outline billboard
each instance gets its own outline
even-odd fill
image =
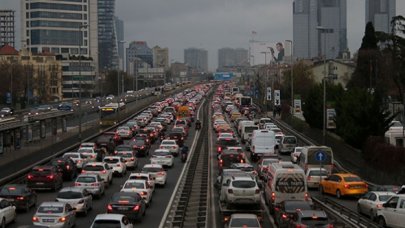
[[[251,54],[250,63],[252,65],[256,65],[283,62],[286,55],[290,55],[289,53],[291,53],[290,48],[291,45],[287,45],[286,49],[287,48],[289,52],[287,54],[285,51],[285,45],[284,41],[271,42],[267,41],[250,41],[249,46],[250,56]],[[288,43],[286,42],[286,44],[290,44]]]
[[[234,76],[232,72],[216,72],[214,75],[214,80],[224,81],[233,79]]]

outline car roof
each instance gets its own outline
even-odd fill
[[[257,219],[257,215],[253,214],[243,213],[235,213],[231,215],[231,219],[234,218],[246,218]]]
[[[320,210],[300,210],[296,212],[302,217],[312,217],[314,216],[319,217],[323,217],[327,218],[327,216],[325,212]]]
[[[47,207],[63,207],[68,203],[63,202],[49,201],[45,202],[42,202],[40,206]]]
[[[110,214],[98,214],[95,218],[94,220],[98,220],[98,219],[102,220],[107,219],[113,220],[117,220],[121,221],[124,216],[125,215],[119,214],[114,214],[108,213]]]
[[[66,187],[62,188],[59,192],[65,192],[69,191],[76,192],[82,192],[84,188],[80,187],[73,186],[71,187]]]
[[[146,183],[146,180],[142,179],[129,179],[124,182],[126,183],[130,183],[139,182]]]
[[[351,173],[335,173],[332,175],[336,175],[342,177],[360,177],[356,175]]]
[[[147,168],[151,167],[158,168],[162,168],[162,165],[156,164],[145,164],[143,168]]]
[[[236,167],[253,167],[251,164],[247,163],[234,163],[232,164]]]

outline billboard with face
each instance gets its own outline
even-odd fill
[[[285,53],[285,51],[284,46],[285,48],[284,42],[274,42],[250,41],[250,61],[251,65],[256,65],[274,63],[279,63],[284,61]]]

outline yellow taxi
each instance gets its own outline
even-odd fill
[[[239,118],[243,115],[239,112],[232,112],[230,118],[231,116],[231,120],[234,121],[238,118]]]
[[[356,175],[348,173],[335,173],[322,180],[319,187],[321,193],[326,193],[334,195],[338,198],[340,198],[343,196],[357,196],[362,195],[368,192],[368,186],[366,182]]]

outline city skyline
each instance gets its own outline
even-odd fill
[[[209,70],[215,70],[217,66],[217,50],[224,47],[239,48],[248,48],[252,30],[257,32],[255,39],[264,41],[281,40],[292,40],[292,1],[276,0],[270,2],[266,0],[247,1],[239,0],[224,0],[220,1],[210,0],[203,3],[196,0],[175,0],[168,2],[162,2],[155,0],[143,1],[119,0],[116,5],[116,16],[121,18],[125,24],[125,34],[126,48],[131,40],[145,40],[152,46],[158,45],[170,48],[170,62],[183,61],[183,52],[185,48],[190,47],[205,48],[208,52]],[[365,26],[365,0],[348,1],[347,8],[348,47],[351,53],[355,53],[360,46]],[[20,5],[19,1],[11,0],[2,0],[2,9],[12,9],[16,11],[17,30],[16,47],[20,49],[19,9]],[[404,15],[405,9],[405,1],[397,1],[397,15]]]

